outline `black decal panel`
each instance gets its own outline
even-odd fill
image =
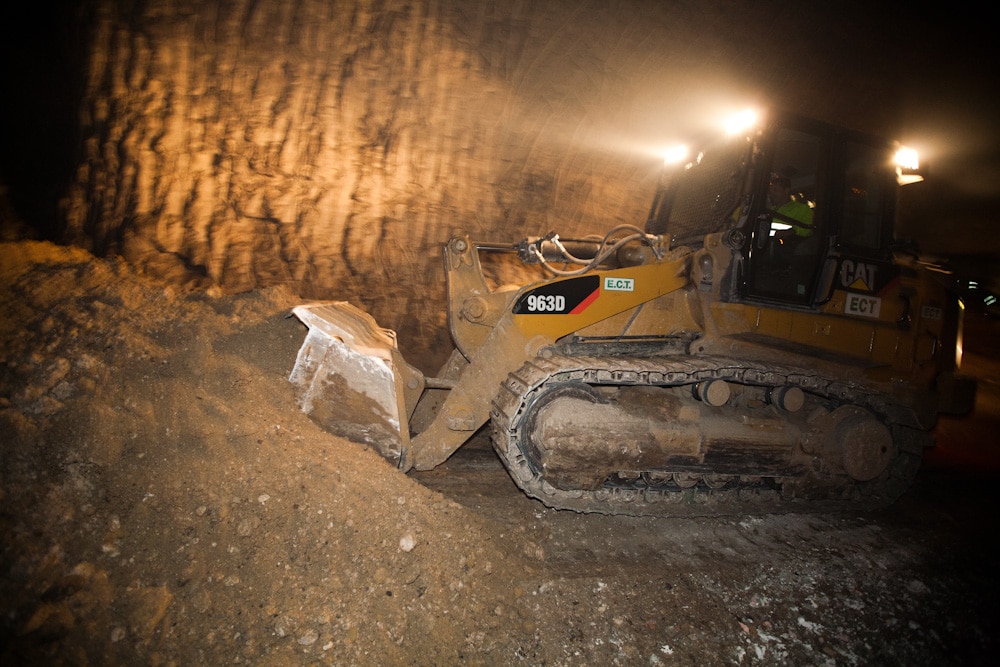
[[[513,309],[513,314],[570,314],[582,312],[600,293],[600,278],[594,274],[547,284],[526,292],[517,299]]]
[[[878,293],[898,276],[898,269],[890,262],[852,257],[845,257],[840,260],[836,281],[838,288],[867,293]]]

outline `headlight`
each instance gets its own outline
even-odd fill
[[[898,147],[894,157],[894,161],[896,169],[897,183],[901,186],[923,181],[924,179],[920,169],[919,157],[917,151],[913,149],[902,145]]]
[[[748,108],[729,118],[725,122],[725,129],[728,135],[734,135],[739,134],[751,128],[757,123],[758,117],[758,113],[753,109]]]

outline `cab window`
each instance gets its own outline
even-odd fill
[[[844,179],[839,241],[840,245],[869,256],[878,255],[884,246],[885,224],[891,213],[886,208],[889,202],[891,183],[887,183],[886,158],[885,151],[872,146],[851,142],[846,145]]]
[[[829,202],[824,200],[823,189],[826,185],[822,172],[826,143],[821,136],[794,128],[783,128],[778,131],[767,165],[766,179],[758,191],[755,237],[750,259],[750,293],[755,296],[789,302],[807,303],[811,301],[821,257],[824,251],[824,222]]]

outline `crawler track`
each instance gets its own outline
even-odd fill
[[[527,494],[554,508],[610,514],[669,516],[738,514],[878,508],[895,501],[909,486],[918,470],[924,446],[930,443],[929,434],[919,429],[909,409],[866,387],[817,375],[805,370],[714,357],[666,356],[642,357],[591,357],[548,353],[529,362],[508,376],[492,405],[493,445],[517,485]],[[572,382],[598,386],[683,386],[713,379],[757,387],[796,386],[809,394],[810,400],[832,406],[857,405],[873,412],[891,431],[895,453],[885,472],[871,481],[859,482],[816,465],[803,476],[756,479],[733,478],[721,488],[710,488],[704,482],[686,489],[670,482],[658,482],[654,471],[629,480],[612,477],[595,491],[566,490],[553,487],[525,452],[525,423],[537,396],[559,384]]]

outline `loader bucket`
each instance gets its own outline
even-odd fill
[[[298,390],[300,408],[328,431],[371,447],[398,466],[405,457],[409,443],[407,393],[418,396],[423,387],[423,375],[404,362],[397,348],[394,331],[380,327],[370,315],[346,302],[329,302],[295,307],[292,312],[310,329],[299,351],[289,379]]]

